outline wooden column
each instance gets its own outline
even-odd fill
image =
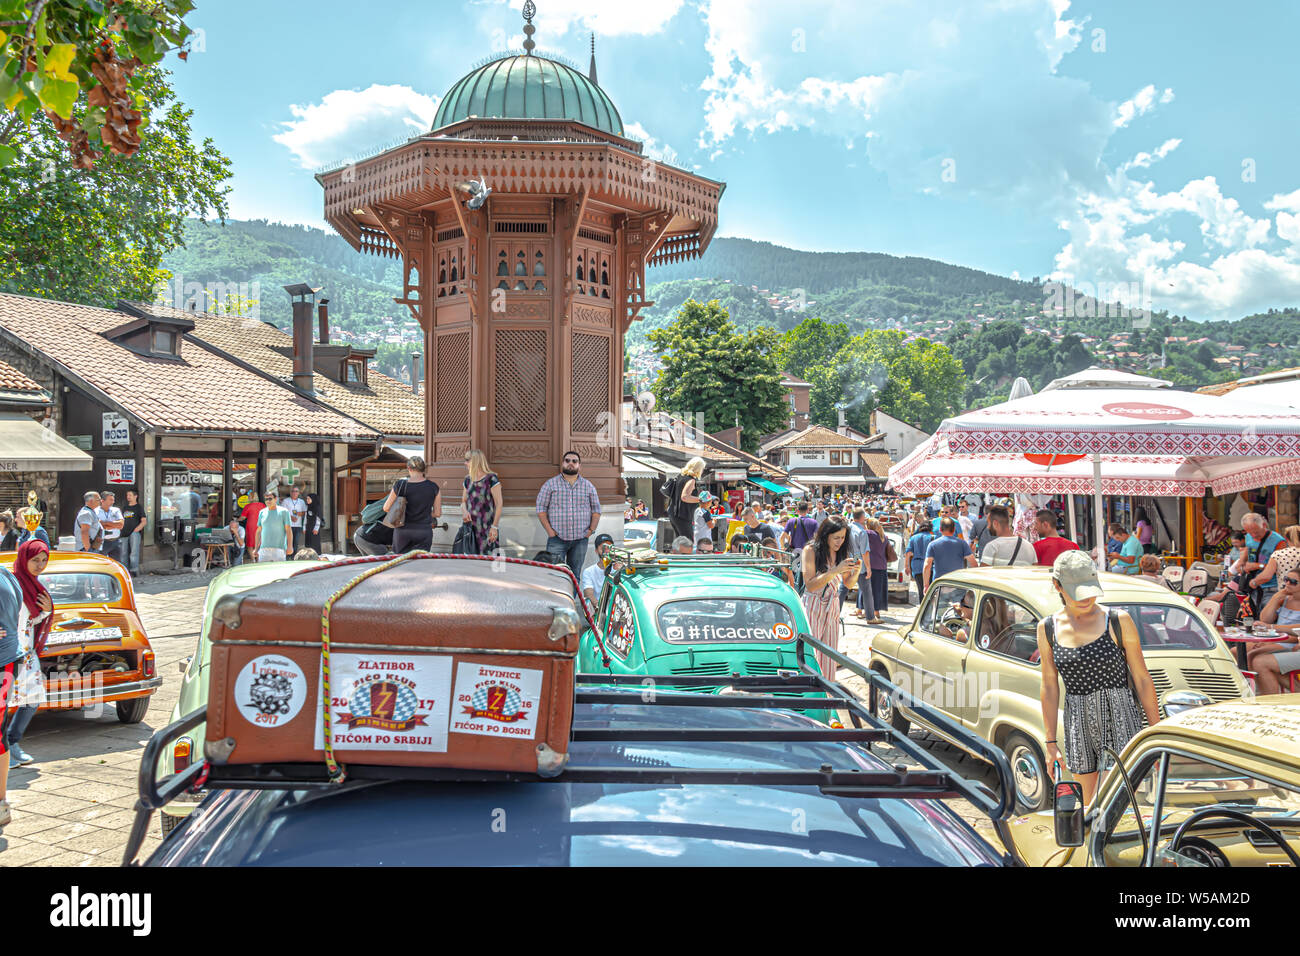
[[[228,438],[224,442],[223,469],[223,487],[220,512],[223,526],[228,525],[232,518],[231,511],[233,484],[233,440]]]

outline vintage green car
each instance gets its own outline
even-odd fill
[[[182,682],[179,696],[169,719],[169,724],[204,706],[207,700],[211,645],[207,637],[212,610],[224,595],[245,591],[263,584],[281,580],[306,567],[305,563],[300,561],[243,564],[221,573],[210,584],[207,591],[199,640],[195,654],[181,661]],[[184,769],[192,760],[201,760],[206,724],[200,724],[191,735],[180,738],[171,750],[164,753],[160,762],[159,774],[167,774]],[[162,831],[165,836],[199,803],[199,796],[185,797],[166,806],[160,813]]]
[[[741,555],[665,555],[646,551],[634,553],[612,551],[613,559],[593,617],[611,661],[608,672],[603,664],[599,643],[591,629],[584,634],[579,655],[580,672],[653,677],[696,676],[775,676],[781,671],[797,671],[796,635],[809,633],[809,624],[798,594],[779,573],[778,563]],[[721,686],[677,685],[664,680],[662,689],[720,692]],[[832,718],[829,712],[810,711],[808,715],[823,721]],[[818,669],[810,652],[804,655],[805,668]]]

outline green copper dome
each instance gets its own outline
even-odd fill
[[[575,121],[620,137],[625,136],[620,116],[610,99],[593,80],[563,63],[536,55],[524,54],[506,56],[475,69],[453,85],[442,99],[433,124],[434,130],[472,117],[498,119],[542,119]]]

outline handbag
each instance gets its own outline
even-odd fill
[[[898,557],[896,550],[890,539],[886,537],[887,550],[886,555],[887,561],[892,562],[896,561]]]
[[[397,497],[393,505],[385,515],[382,521],[382,525],[395,529],[400,529],[405,525],[406,494],[406,479],[401,479],[394,486],[393,490]]]

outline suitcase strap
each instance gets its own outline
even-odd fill
[[[324,603],[321,620],[322,678],[321,692],[323,696],[322,714],[325,760],[330,782],[343,784],[347,775],[346,767],[338,763],[334,754],[332,740],[330,653],[330,614],[334,603],[363,581],[397,565],[419,556],[423,552],[413,551],[393,559],[377,564],[354,578],[331,595]]]

